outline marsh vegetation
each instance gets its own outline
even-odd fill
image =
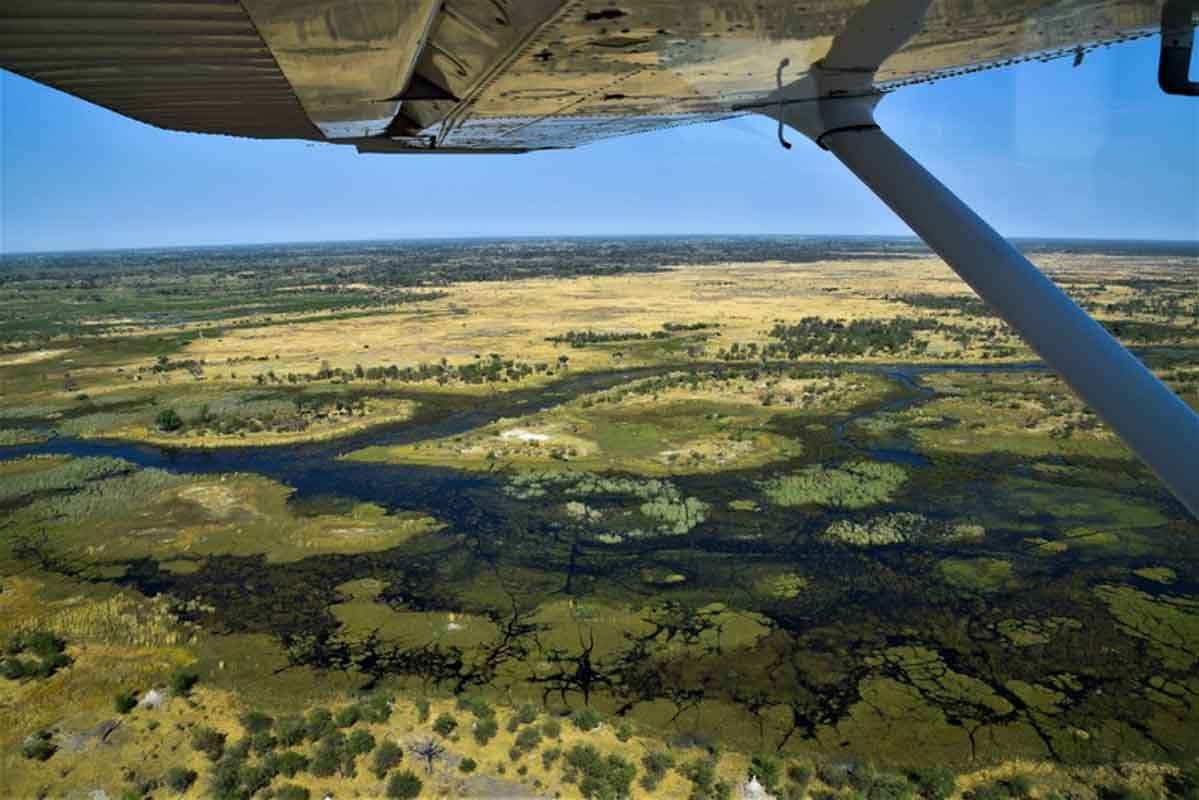
[[[681,242],[432,244],[425,253],[384,245],[63,257],[5,263],[0,301],[24,310],[0,331],[0,638],[0,794],[63,796],[103,789],[108,796],[321,797],[730,797],[758,787],[775,797],[1046,797],[1185,796],[1199,750],[1199,528],[1113,436],[934,260],[904,243],[685,240]],[[1199,380],[1193,253],[1150,248],[1114,256],[1098,247],[1044,248],[1043,261],[1194,404]]]

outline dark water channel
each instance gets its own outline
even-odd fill
[[[118,440],[57,437],[42,444],[1,449],[0,456],[12,458],[41,454],[118,457],[144,468],[159,468],[185,474],[245,472],[260,474],[295,488],[297,498],[332,495],[370,502],[392,509],[430,509],[442,515],[462,491],[496,483],[486,474],[426,466],[339,461],[341,455],[369,446],[399,445],[446,437],[481,427],[501,418],[530,414],[560,405],[588,393],[603,391],[630,381],[677,371],[679,367],[660,367],[587,374],[571,377],[546,387],[468,399],[447,405],[443,397],[424,404],[413,419],[325,442],[280,446],[231,447],[207,449],[175,448]],[[900,394],[892,399],[860,409],[833,425],[835,443],[876,459],[924,467],[929,461],[902,442],[890,442],[878,447],[864,447],[847,438],[849,426],[877,414],[900,412],[932,399],[937,394],[920,383],[920,375],[943,371],[1009,372],[1043,368],[1037,364],[927,366],[836,364],[814,367],[819,370],[845,370],[882,375],[895,383]]]

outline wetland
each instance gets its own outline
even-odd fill
[[[1035,356],[934,258],[906,240],[681,239],[532,241],[232,249],[6,259],[0,271],[0,433],[0,632],[9,642],[0,677],[0,787],[10,796],[175,796],[170,777],[190,773],[187,796],[385,796],[411,776],[425,797],[744,797],[751,776],[774,797],[1108,796],[1118,791],[1164,797],[1199,789],[1199,525]],[[1024,246],[1191,404],[1199,406],[1199,261],[1192,246],[1038,242]],[[284,721],[300,717],[307,733],[290,734]]]

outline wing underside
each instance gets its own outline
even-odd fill
[[[508,152],[577,146],[597,139],[726,118],[760,105],[777,86],[779,64],[788,58],[783,83],[801,80],[867,0],[572,0],[7,0],[0,12],[0,66],[152,125],[170,129],[262,138],[297,138],[353,144],[367,152]],[[1154,0],[934,0],[920,32],[881,66],[875,84],[881,91],[1023,60],[1066,55],[1155,33],[1162,5]]]

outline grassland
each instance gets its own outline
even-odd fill
[[[879,400],[891,387],[874,375],[819,377],[768,369],[735,372],[716,370],[669,373],[657,378],[642,379],[520,418],[504,419],[460,435],[408,445],[366,448],[347,457],[366,462],[434,464],[468,469],[529,468],[563,465],[593,471],[614,470],[659,476],[751,468],[802,455],[802,443],[771,428],[777,417],[793,422],[819,419],[836,412]]]
[[[844,245],[783,262],[775,242],[674,244],[430,246],[424,269],[411,249],[385,247],[141,256],[142,262],[40,262],[3,274],[0,307],[13,311],[0,333],[0,642],[0,793],[6,796],[261,797],[386,797],[393,776],[411,770],[425,797],[739,797],[752,774],[777,797],[1172,797],[1199,788],[1199,685],[1195,681],[1199,528],[1122,446],[940,263],[913,249]],[[1199,403],[1199,331],[1192,258],[1171,254],[1082,251],[1041,253],[1067,288],[1193,403]],[[415,749],[431,740],[445,750],[427,767]],[[191,770],[196,782],[181,793],[167,784]],[[161,705],[125,707],[155,689]]]

